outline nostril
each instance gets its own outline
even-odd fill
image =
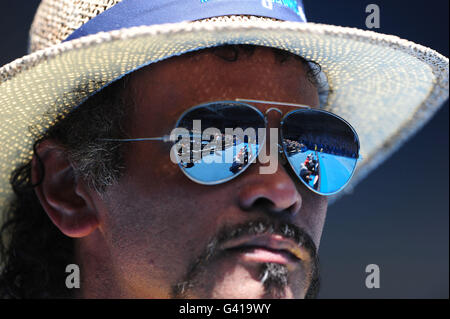
[[[291,216],[297,214],[300,210],[302,206],[302,197],[297,188],[296,185],[284,169],[278,169],[276,173],[272,175],[252,175],[250,179],[239,189],[238,198],[239,206],[245,211],[257,211],[269,213],[277,213],[286,217],[289,215]]]
[[[291,205],[291,206],[286,209],[286,210],[289,214],[293,216],[297,215],[297,214],[299,211],[301,206],[299,202],[295,202],[295,203]]]
[[[269,208],[269,212],[279,214],[287,215],[291,216],[295,216],[298,212],[300,208],[300,206],[298,202],[296,202],[294,203],[288,207],[282,208],[284,207],[278,207],[272,203],[271,207]]]
[[[256,209],[267,210],[272,210],[275,208],[275,204],[270,200],[266,198],[260,197],[255,200],[252,206],[252,207]]]
[[[292,215],[292,216],[296,215],[299,209],[299,203],[297,202],[294,203],[288,207],[283,207],[277,206],[274,202],[267,198],[263,197],[260,197],[255,200],[254,200],[252,204],[248,206],[243,208],[248,211],[252,210],[257,211],[263,211],[269,213],[281,214],[286,215]]]

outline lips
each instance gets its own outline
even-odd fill
[[[252,235],[244,236],[228,241],[220,247],[222,248],[220,249],[231,252],[236,252],[245,254],[250,258],[256,261],[267,262],[273,262],[284,263],[305,261],[310,258],[307,251],[303,246],[296,243],[292,240],[286,238],[280,235],[272,234],[262,234],[260,235]]]

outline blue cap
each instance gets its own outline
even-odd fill
[[[74,31],[65,41],[71,40],[101,32],[106,32],[123,28],[127,28],[141,26],[149,26],[158,24],[197,20],[219,16],[232,15],[249,15],[273,18],[280,20],[300,22],[306,22],[302,0],[122,0],[122,1],[93,18]]]

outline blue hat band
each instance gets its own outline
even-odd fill
[[[113,6],[90,20],[72,33],[64,42],[100,32],[106,32],[123,28],[127,28],[139,26],[147,26],[166,23],[172,23],[197,20],[219,16],[232,15],[252,15],[273,18],[287,21],[306,22],[302,0],[288,0],[149,0],[122,0],[121,2]]]

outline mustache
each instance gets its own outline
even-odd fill
[[[223,252],[220,248],[224,243],[230,240],[234,240],[244,236],[268,234],[279,235],[287,239],[294,241],[297,245],[301,245],[305,248],[315,266],[317,259],[317,249],[315,244],[310,235],[303,229],[291,223],[267,218],[261,218],[235,225],[225,226],[219,230],[215,236],[211,238],[203,252],[199,255],[197,259],[191,263],[186,274],[183,279],[173,286],[171,294],[173,298],[186,298],[186,292],[194,287],[196,283],[195,279],[206,267],[210,263],[216,258],[220,256]]]

